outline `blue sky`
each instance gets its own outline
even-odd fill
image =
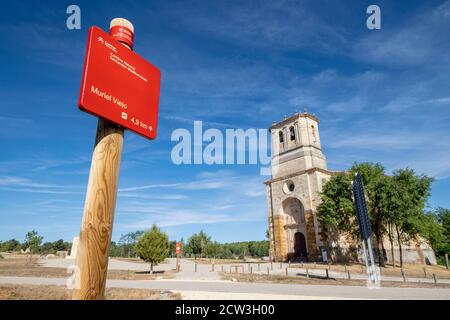
[[[3,3],[1,20],[0,137],[0,240],[14,238],[23,239],[27,230],[36,229],[49,241],[61,238],[69,240],[79,232],[97,119],[78,110],[77,103],[88,28],[94,24],[107,31],[110,19],[120,16],[131,20],[135,27],[135,51],[160,68],[162,75],[158,137],[154,142],[128,132],[125,137],[113,237],[116,241],[122,233],[147,228],[155,221],[174,240],[204,229],[220,242],[264,239],[267,222],[264,182],[257,165],[173,165],[169,154],[176,143],[169,139],[175,128],[193,129],[193,120],[202,120],[205,127],[228,128],[267,128],[271,123],[306,107],[320,118],[321,142],[331,170],[346,169],[355,161],[381,161],[389,172],[397,168],[409,167],[436,178],[428,205],[449,207],[450,177],[450,54],[450,1],[359,1],[169,1],[100,1],[54,2],[28,1]],[[81,7],[82,30],[67,30],[66,25],[66,7],[75,3]],[[380,5],[382,17],[382,30],[366,29],[366,8],[371,4]]]

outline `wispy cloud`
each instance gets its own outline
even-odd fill
[[[442,32],[442,30],[448,30],[450,26],[449,11],[450,13],[450,1],[446,1],[437,7],[425,10],[421,7],[419,11],[402,21],[401,26],[397,27],[397,31],[390,28],[389,32],[385,32],[371,33],[356,43],[354,47],[353,56],[356,59],[379,64],[386,65],[396,68],[412,66],[418,67],[434,65],[447,66],[450,60],[447,54],[449,48],[450,48],[446,32]]]
[[[62,194],[82,194],[81,190],[82,186],[71,185],[48,184],[44,183],[36,182],[27,178],[20,177],[14,176],[0,176],[0,189],[7,191],[34,193]]]

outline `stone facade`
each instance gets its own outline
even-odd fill
[[[360,241],[356,241],[350,234],[341,234],[331,229],[327,230],[320,224],[317,218],[317,208],[320,202],[320,192],[324,184],[329,180],[333,173],[328,171],[325,157],[322,151],[318,127],[319,121],[315,116],[305,112],[296,114],[278,123],[274,123],[270,128],[272,139],[272,178],[265,182],[267,196],[270,258],[275,261],[297,260],[312,261],[323,261],[322,251],[327,251],[327,257],[335,261],[361,260],[361,254]],[[418,239],[403,246],[403,262],[436,264],[434,252],[424,239]],[[385,249],[384,256],[389,264],[392,259],[392,250],[388,237],[382,241]],[[399,263],[399,248],[394,240],[394,259]]]
[[[322,227],[317,220],[317,206],[320,200],[319,193],[323,184],[330,178],[330,173],[327,169],[326,161],[321,149],[320,138],[318,128],[319,120],[314,116],[307,113],[297,114],[273,125],[270,129],[272,137],[272,179],[265,182],[267,193],[267,201],[269,209],[269,221],[270,255],[272,259],[279,261],[295,258],[307,260],[321,260],[321,249],[325,246]]]

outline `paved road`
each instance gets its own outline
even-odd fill
[[[365,287],[351,286],[311,285],[287,284],[257,283],[243,283],[220,280],[199,280],[195,281],[189,280],[171,279],[173,280],[107,280],[107,287],[125,288],[170,290],[188,294],[184,294],[185,298],[195,298],[195,293],[209,296],[213,299],[218,298],[228,299],[226,293],[231,294],[228,298],[232,299],[237,294],[243,294],[238,298],[257,299],[272,299],[276,296],[283,299],[283,295],[290,299],[294,297],[301,299],[408,299],[441,299],[450,300],[450,289],[426,288],[391,288],[369,289]],[[66,279],[60,278],[25,277],[8,277],[0,276],[0,283],[19,284],[52,285],[66,285]]]

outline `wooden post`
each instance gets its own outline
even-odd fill
[[[77,268],[75,277],[76,285],[72,296],[73,300],[92,300],[103,299],[104,295],[108,263],[108,258],[113,226],[115,206],[123,142],[124,129],[117,126],[106,120],[99,118],[95,144],[91,165],[82,222],[76,264]]]
[[[345,263],[344,266],[344,272],[347,272],[347,267]]]
[[[104,119],[99,118],[97,128],[95,143],[91,164],[80,233],[78,251],[76,260],[75,287],[72,296],[73,300],[94,300],[103,299],[105,288],[108,263],[109,249],[111,241],[118,184],[123,143],[124,129]],[[111,23],[111,27],[115,25],[122,25],[134,31],[132,24],[124,19],[114,19]],[[127,48],[132,49],[128,45],[124,44]]]
[[[326,273],[326,277],[328,280],[329,276],[329,272],[328,269],[325,269]]]
[[[351,280],[350,270],[347,270],[348,280]]]
[[[252,267],[250,267],[250,274],[252,274]]]
[[[271,270],[273,270],[273,264],[271,260]]]
[[[285,273],[286,271],[286,276],[288,276],[288,268],[286,266]]]
[[[267,275],[269,275],[269,268],[267,268]]]
[[[406,282],[406,278],[403,268],[401,268],[401,274],[403,278],[403,281]]]
[[[423,267],[424,275],[426,279],[427,276],[426,267]]]
[[[445,253],[445,260],[446,268],[449,269],[449,260],[448,255],[449,254]]]
[[[197,272],[197,262],[195,262],[195,272]]]
[[[260,270],[260,263],[258,263],[258,273]]]
[[[437,278],[436,274],[433,273],[434,284],[436,285],[437,283]]]
[[[221,272],[225,271],[224,270],[224,266],[222,264],[221,266]]]
[[[309,271],[307,267],[306,270],[306,277],[309,278]]]

